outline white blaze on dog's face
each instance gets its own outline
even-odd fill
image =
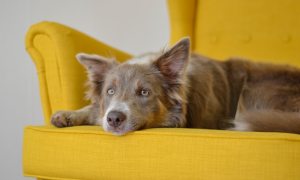
[[[164,53],[144,55],[142,61],[136,58],[120,64],[114,60],[95,55],[78,54],[77,59],[88,69],[90,90],[88,93],[89,98],[99,107],[99,124],[103,125],[104,130],[117,135],[122,135],[129,132],[145,128],[156,127],[175,127],[182,126],[183,120],[180,114],[183,114],[184,109],[182,100],[179,94],[181,89],[183,74],[189,58],[189,39],[183,39],[172,48]]]

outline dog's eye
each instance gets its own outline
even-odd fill
[[[148,91],[150,90],[142,89],[140,93],[141,95],[147,97],[145,96],[149,96],[150,92]]]
[[[116,92],[115,91],[113,88],[111,88],[107,90],[107,94],[112,95]]]

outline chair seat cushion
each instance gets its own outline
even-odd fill
[[[134,132],[124,136],[114,136],[103,131],[99,126],[82,126],[66,128],[58,128],[47,126],[29,126],[24,129],[23,160],[24,175],[48,179],[88,179],[92,180],[107,179],[218,179],[224,180],[229,179],[290,179],[300,179],[300,135],[280,133],[234,132],[228,131],[193,129],[152,129]]]

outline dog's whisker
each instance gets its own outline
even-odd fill
[[[155,72],[151,73],[147,73],[144,75],[153,75],[162,74],[159,72]]]

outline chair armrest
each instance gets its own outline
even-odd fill
[[[26,36],[26,49],[35,63],[38,75],[40,87],[40,92],[44,116],[46,124],[50,123],[49,121],[51,114],[57,110],[66,109],[77,109],[89,103],[84,99],[84,93],[85,89],[84,84],[86,77],[85,71],[81,65],[76,60],[75,55],[80,52],[93,53],[104,56],[111,55],[122,61],[131,57],[130,55],[94,39],[78,31],[66,26],[52,22],[41,22],[30,27]]]

